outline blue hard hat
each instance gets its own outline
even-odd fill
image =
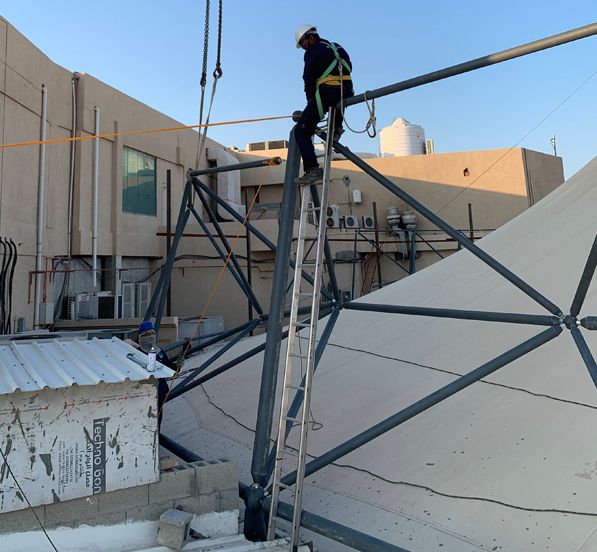
[[[150,330],[154,330],[155,332],[155,327],[153,323],[149,320],[145,320],[140,324],[139,329],[139,333],[143,333]]]

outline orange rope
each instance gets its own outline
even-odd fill
[[[194,336],[197,336],[199,325],[206,315],[210,305],[220,285],[226,268],[236,245],[241,236],[242,230],[240,230],[233,240],[230,246],[230,250],[224,263],[221,268],[212,288],[206,304],[203,309],[201,314],[196,324]],[[270,167],[276,164],[273,160],[269,160],[265,170],[262,174],[260,183],[247,210],[247,212],[243,220],[243,228],[249,218],[259,193],[263,186]],[[173,382],[165,397],[159,412],[158,417],[161,412],[174,385],[174,380],[178,378],[182,366],[178,365],[176,372],[171,378]],[[179,357],[184,359],[191,345],[191,339],[189,339]],[[185,372],[186,373],[192,371],[192,369]]]
[[[173,127],[167,127],[155,129],[140,130],[136,130],[103,134],[82,136],[30,141],[7,144],[0,144],[0,149],[4,149],[21,147],[38,145],[93,140],[97,138],[112,138],[120,136],[124,136],[176,131],[207,127],[239,124],[268,121],[290,118],[292,116],[278,116],[272,117],[250,119],[246,119],[195,125],[184,125]]]

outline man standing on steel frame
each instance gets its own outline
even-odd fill
[[[318,123],[322,120],[330,107],[339,103],[342,98],[347,98],[354,95],[353,84],[351,78],[352,65],[348,54],[339,44],[320,38],[314,25],[301,25],[295,32],[296,46],[305,50],[303,78],[307,104],[298,121],[295,130],[296,141],[303,161],[304,175],[296,181],[300,185],[311,185],[322,181],[323,171],[317,161],[312,140]],[[343,131],[342,126],[342,113],[337,109],[334,124],[334,140],[338,140]]]

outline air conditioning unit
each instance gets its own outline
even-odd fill
[[[121,301],[122,309],[122,318],[130,319],[131,318],[135,318],[136,294],[136,283],[122,283],[121,287],[122,293],[122,303]]]
[[[146,311],[149,305],[151,298],[151,282],[136,283],[136,294],[135,307],[136,317],[140,318],[144,317]]]
[[[107,295],[98,295],[97,299],[98,303],[98,319],[106,319],[121,318],[121,296]]]
[[[362,227],[365,229],[371,230],[375,229],[374,218],[373,216],[362,215]]]
[[[332,204],[327,207],[326,216],[326,224],[328,228],[340,228],[340,223],[339,210],[338,205]]]
[[[358,217],[354,215],[345,215],[344,220],[344,224],[346,229],[358,229],[359,227],[358,221]]]

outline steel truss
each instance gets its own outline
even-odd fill
[[[196,218],[221,258],[226,262],[227,268],[260,317],[190,348],[193,353],[230,337],[235,337],[172,389],[168,399],[173,399],[257,354],[264,353],[251,471],[253,482],[250,486],[240,483],[239,492],[246,504],[245,535],[255,540],[265,539],[267,513],[269,509],[268,484],[272,474],[275,445],[270,446],[280,347],[287,334],[283,327],[285,298],[289,266],[295,267],[290,258],[296,199],[296,180],[300,162],[293,130],[291,131],[285,175],[278,240],[275,245],[198,179],[200,175],[267,165],[269,160],[188,172],[172,246],[145,317],[156,316],[156,328],[160,324],[177,248],[185,226],[191,214]],[[591,248],[568,314],[554,303],[435,214],[340,143],[334,142],[334,149],[446,233],[550,313],[545,315],[493,312],[349,302],[343,302],[337,284],[330,250],[327,241],[325,254],[332,293],[322,290],[321,317],[330,314],[317,348],[316,368],[342,309],[409,315],[545,326],[541,332],[330,450],[307,464],[305,475],[311,475],[474,383],[559,336],[565,329],[569,330],[591,377],[597,387],[597,363],[580,329],[597,330],[597,316],[578,317],[597,266],[597,235]],[[276,254],[269,313],[264,313],[237,261],[207,201],[209,196]],[[586,26],[358,95],[345,101],[344,107],[357,104],[597,34],[597,23]],[[404,549],[304,511],[300,522],[303,527],[361,551],[407,552]],[[258,326],[267,324],[266,342],[201,376],[215,361]],[[221,247],[192,206],[192,193],[197,193],[221,242]],[[184,459],[192,460],[200,457],[165,436],[161,436],[162,444]],[[301,390],[297,390],[288,415],[297,412],[303,399]],[[281,503],[277,515],[292,520],[292,507]],[[297,480],[295,471],[282,478],[285,484],[292,485]],[[314,205],[319,206],[317,186],[311,186]],[[303,271],[302,277],[313,284],[311,276]],[[292,425],[286,424],[287,435]]]

